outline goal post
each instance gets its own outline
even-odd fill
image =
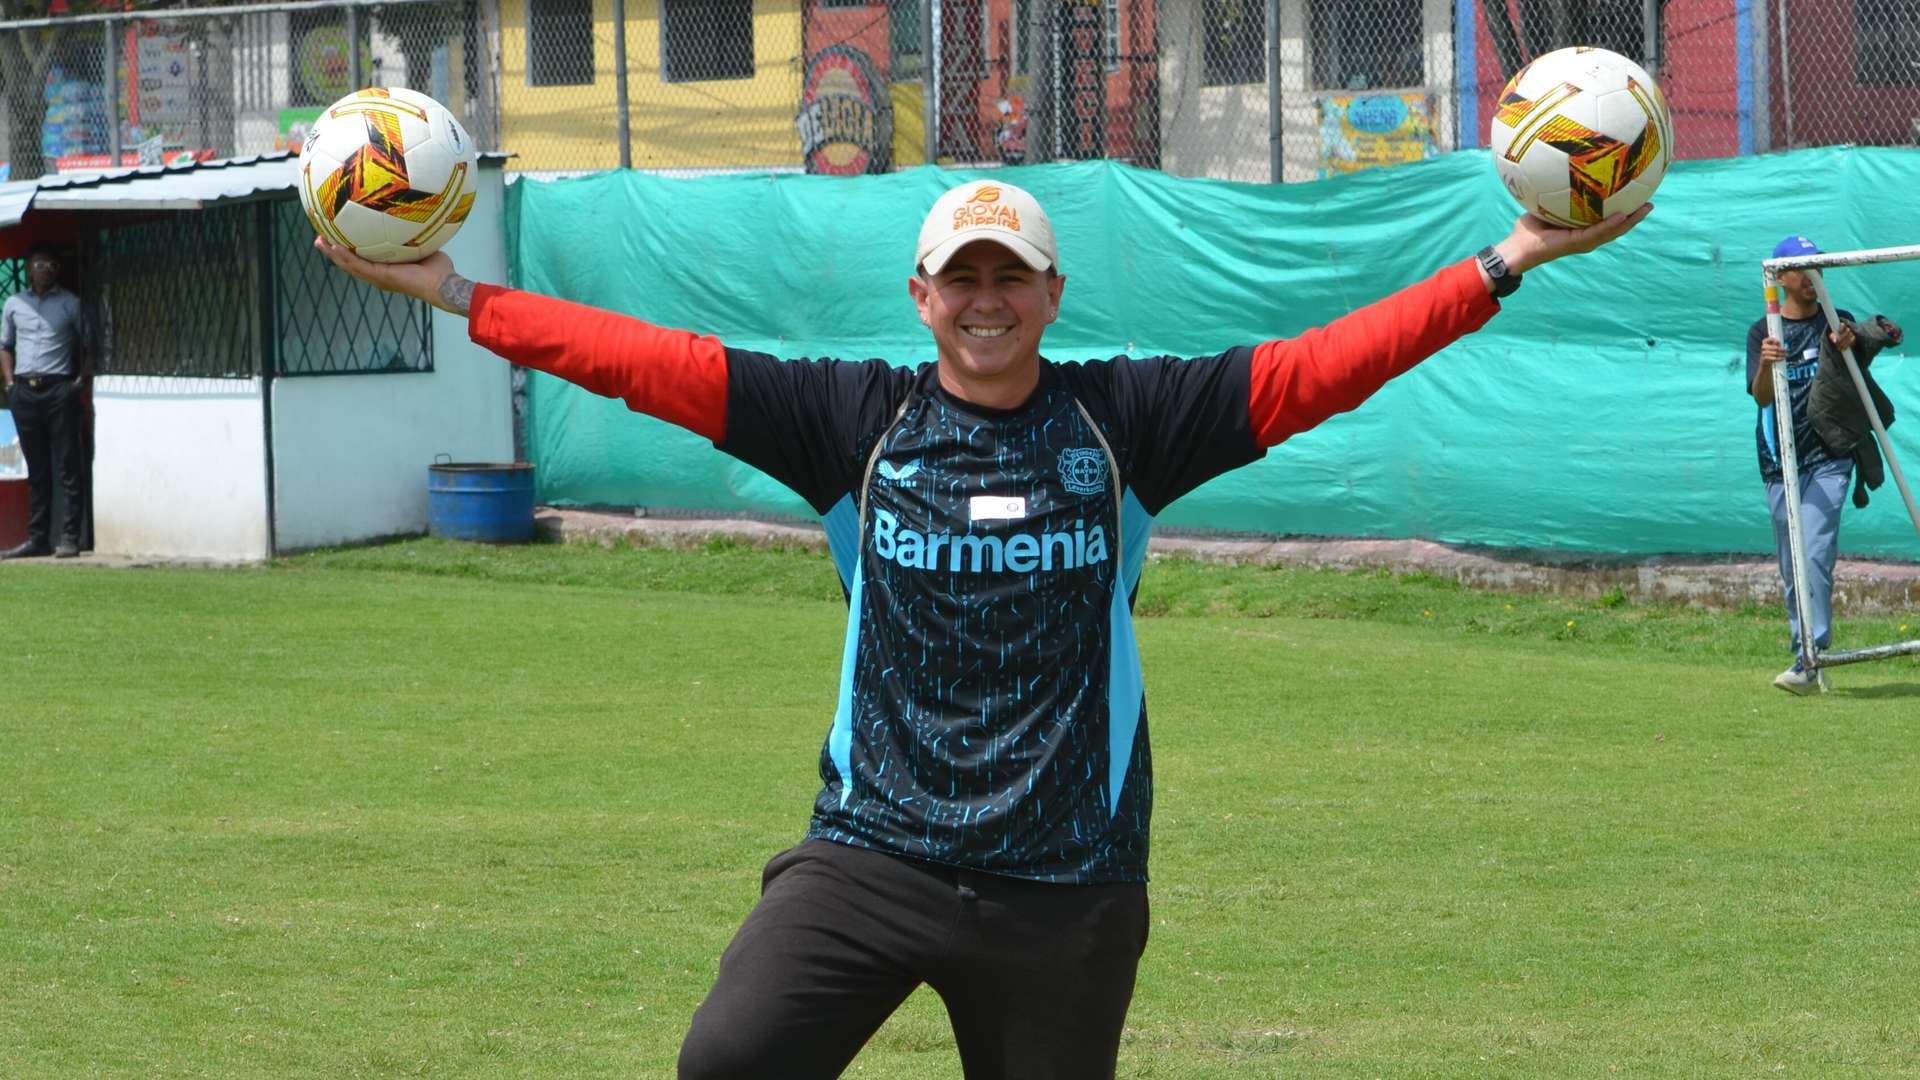
[[[1792,401],[1784,363],[1772,367],[1776,426],[1789,528],[1790,560],[1796,586],[1793,590],[1800,634],[1800,659],[1807,670],[1920,653],[1920,639],[1857,649],[1820,652],[1815,644],[1808,588],[1807,559],[1801,508],[1798,456],[1793,437],[1794,421]],[[1806,270],[1814,286],[1828,327],[1837,327],[1840,321],[1821,274],[1822,269],[1920,259],[1920,245],[1913,245],[1772,258],[1762,261],[1768,335],[1776,340],[1785,340],[1780,303],[1779,273],[1788,270]],[[1895,481],[1916,532],[1920,536],[1920,514],[1882,420],[1875,407],[1851,348],[1839,350],[1853,385],[1860,398],[1890,474]]]

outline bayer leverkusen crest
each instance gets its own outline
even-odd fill
[[[799,114],[796,118],[806,169],[810,174],[853,175],[888,171],[893,134],[892,107],[888,87],[864,52],[847,46],[833,46],[815,53],[807,68]]]

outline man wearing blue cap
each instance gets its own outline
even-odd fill
[[[1758,458],[1770,508],[1795,657],[1792,666],[1775,677],[1773,684],[1795,695],[1818,694],[1827,688],[1822,670],[1806,671],[1799,654],[1803,633],[1810,633],[1816,649],[1826,649],[1831,644],[1831,599],[1841,512],[1854,464],[1853,456],[1832,453],[1814,431],[1810,396],[1820,364],[1823,337],[1842,350],[1854,345],[1853,315],[1840,309],[1841,326],[1829,330],[1811,274],[1797,269],[1779,273],[1783,340],[1770,337],[1765,316],[1751,325],[1747,338],[1747,373],[1749,392],[1759,407],[1756,428]],[[1783,472],[1779,452],[1772,366],[1785,360],[1793,424],[1793,442],[1797,456],[1803,536],[1806,547],[1811,628],[1799,624]],[[1821,254],[1821,249],[1804,235],[1792,235],[1775,245],[1774,258]]]

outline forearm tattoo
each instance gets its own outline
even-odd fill
[[[468,315],[475,283],[456,274],[449,274],[443,280],[439,289],[439,297],[443,307],[460,315]]]

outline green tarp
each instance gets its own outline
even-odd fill
[[[1618,245],[1539,269],[1487,327],[1434,357],[1365,403],[1175,503],[1163,524],[1276,534],[1387,537],[1598,553],[1766,552],[1772,540],[1754,449],[1755,409],[1743,390],[1745,329],[1763,313],[1760,261],[1786,233],[1807,233],[1830,251],[1920,242],[1920,152],[1840,147],[1729,160],[1677,162],[1657,195],[1655,215]],[[1060,319],[1047,333],[1043,352],[1053,359],[1207,353],[1299,333],[1408,284],[1506,234],[1517,212],[1483,152],[1472,152],[1305,185],[1258,185],[1184,179],[1103,161],[999,170],[992,174],[1031,190],[1050,211],[1068,281]],[[932,340],[917,318],[905,287],[920,219],[940,192],[971,173],[924,168],[876,177],[733,176],[678,180],[631,173],[513,184],[507,203],[511,268],[518,286],[717,336],[730,345],[790,357],[882,358],[908,365],[933,360]],[[538,465],[539,497],[548,502],[811,513],[793,494],[690,434],[535,372],[529,386],[528,456]],[[1920,324],[1920,262],[1830,271],[1829,280],[1840,306]],[[1890,479],[1865,512],[1848,512],[1843,552],[1916,560],[1920,546]],[[1920,473],[1920,365],[1896,350],[1875,362],[1882,385],[1914,415],[1892,429],[1904,465]]]

